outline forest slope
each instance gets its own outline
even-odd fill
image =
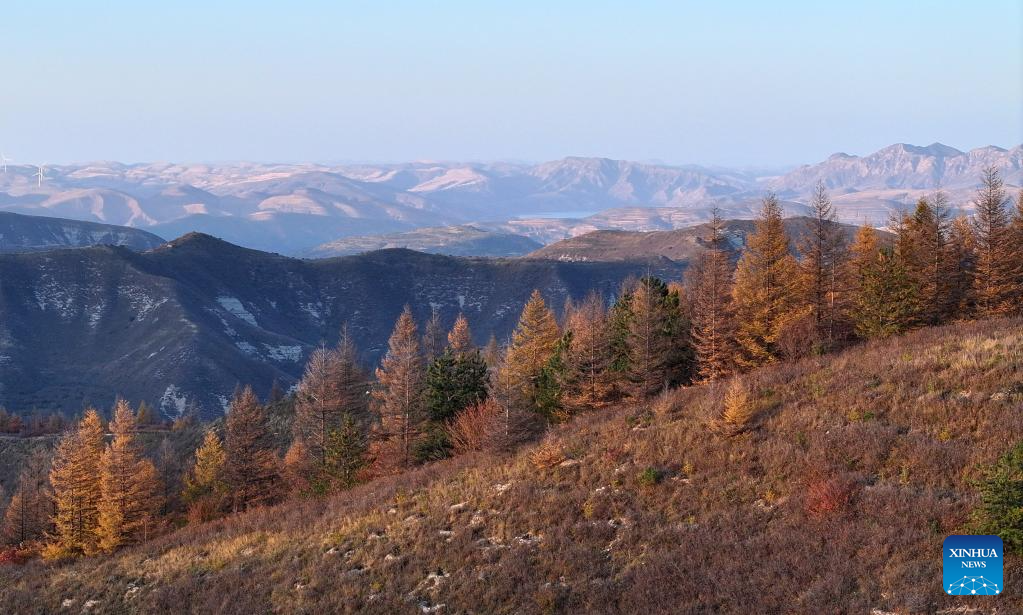
[[[945,612],[962,605],[1008,613],[1023,609],[1023,599],[1015,588],[996,598],[968,600],[941,593],[941,544],[946,535],[966,530],[977,499],[976,479],[1023,435],[1023,321],[997,319],[922,330],[901,338],[867,344],[842,353],[758,370],[747,375],[757,410],[747,431],[729,436],[716,427],[726,385],[695,386],[670,392],[648,404],[583,416],[553,431],[549,439],[505,457],[464,457],[437,463],[398,478],[378,480],[329,499],[290,503],[183,530],[111,556],[67,563],[0,567],[0,601],[8,612],[136,612],[308,613],[689,612]],[[1017,588],[1023,567],[1015,555],[1005,560],[1006,587]]]

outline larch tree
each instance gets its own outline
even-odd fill
[[[487,364],[492,376],[496,374],[500,366],[503,359],[501,348],[496,338],[496,335],[492,334],[487,343],[481,350],[481,354]]]
[[[225,476],[226,454],[221,441],[215,430],[211,428],[206,430],[202,444],[195,450],[193,463],[184,481],[185,489],[183,496],[187,503],[204,498],[215,498],[220,501],[226,496],[228,489]]]
[[[378,429],[375,440],[374,455],[378,470],[385,472],[403,469],[412,465],[414,447],[425,417],[423,395],[424,371],[417,327],[409,306],[406,306],[396,323],[389,340],[388,351],[376,373],[378,385],[373,394],[375,412],[378,418]]]
[[[927,324],[933,325],[941,323],[951,315],[952,308],[949,302],[950,293],[948,286],[952,267],[949,257],[949,233],[950,217],[947,198],[943,192],[937,191],[931,199],[919,198],[915,211],[908,221],[907,233],[910,239],[911,253],[907,267],[920,295],[921,320]]]
[[[1023,316],[1023,189],[1021,189],[1017,197],[1010,226],[1010,240],[1011,244],[1010,253],[1014,272],[1013,295],[1012,300],[1015,306],[1014,314]]]
[[[229,490],[233,510],[237,511],[273,501],[277,497],[278,475],[278,458],[268,429],[266,411],[251,388],[247,386],[234,394],[226,418],[224,478]]]
[[[57,445],[50,471],[50,481],[53,489],[56,511],[54,517],[55,532],[54,541],[48,546],[47,554],[55,556],[79,554],[94,554],[98,552],[99,503],[101,498],[100,471],[104,448],[104,434],[103,425],[97,410],[89,408],[74,431],[65,434]]]
[[[630,396],[636,399],[642,399],[661,391],[669,384],[669,355],[672,341],[670,335],[669,323],[670,315],[665,300],[668,288],[659,280],[648,276],[641,279],[632,293],[630,304],[630,316],[627,341],[629,361],[628,379]]]
[[[46,454],[42,451],[37,451],[28,457],[18,477],[14,492],[3,517],[0,535],[7,543],[20,544],[42,539],[50,530],[53,511],[53,499],[48,480],[49,462]]]
[[[612,400],[614,385],[611,364],[612,360],[607,311],[602,297],[593,290],[582,302],[573,305],[567,314],[565,328],[571,332],[566,359],[565,387],[563,402],[566,413],[573,414],[587,410],[598,410],[607,406]]]
[[[98,546],[102,551],[111,552],[121,546],[144,542],[155,528],[154,524],[161,505],[159,496],[161,488],[156,469],[152,462],[142,457],[141,450],[136,441],[136,417],[127,401],[119,400],[115,407],[113,419],[109,425],[114,439],[106,448],[101,461],[100,476],[101,497],[98,506]]]
[[[505,412],[504,423],[506,435],[510,438],[516,433],[527,428],[532,415],[540,412],[541,378],[561,339],[561,332],[554,316],[538,290],[534,290],[525,305],[504,356],[495,387],[501,404]]]
[[[442,352],[445,347],[445,334],[438,310],[434,309],[431,312],[431,316],[427,321],[424,327],[421,347],[421,351],[424,362],[428,364],[436,358]]]
[[[977,311],[980,316],[1002,315],[1011,312],[1014,308],[1013,301],[1014,281],[1013,260],[1015,256],[1010,240],[1010,221],[1004,182],[996,168],[990,167],[983,172],[982,185],[975,200],[976,209],[973,218],[973,226],[976,245],[976,259],[974,277],[974,291]]]
[[[447,335],[448,347],[455,353],[459,354],[470,353],[477,348],[473,345],[471,330],[468,322],[463,313],[460,312],[451,330]]]
[[[697,360],[699,378],[706,380],[715,380],[731,374],[734,368],[734,316],[731,309],[732,269],[725,246],[724,225],[715,207],[710,225],[710,236],[694,264],[686,273],[686,285],[692,311],[692,332]]]
[[[834,345],[837,334],[836,328],[840,309],[840,278],[844,257],[844,242],[842,232],[835,220],[835,213],[829,196],[823,182],[818,182],[811,197],[810,206],[810,229],[798,248],[801,258],[799,262],[799,288],[802,304],[809,309],[809,316],[812,321],[816,342],[826,349]]]
[[[195,450],[193,462],[183,481],[184,485],[182,498],[187,506],[189,519],[193,521],[207,521],[215,518],[226,510],[229,504],[229,488],[226,477],[226,454],[221,440],[214,429],[210,428],[206,432],[202,444]]]
[[[948,278],[946,286],[949,294],[946,300],[951,316],[962,318],[970,316],[975,312],[974,277],[976,266],[976,243],[972,223],[963,215],[952,220],[949,230],[948,247]]]
[[[340,428],[347,415],[365,421],[367,409],[368,378],[358,361],[358,353],[346,326],[342,328],[338,346],[334,349],[319,348],[311,355],[296,394],[295,419],[293,426],[293,437],[302,441],[302,450],[311,457],[311,467],[321,469],[325,467],[327,455],[327,442],[332,431]],[[314,482],[318,479],[312,476],[308,479]]]
[[[790,241],[783,222],[781,205],[775,195],[769,194],[764,200],[752,234],[748,237],[746,249],[738,262],[733,289],[733,303],[736,321],[737,364],[744,368],[752,368],[776,361],[780,355],[778,345],[779,339],[788,318],[792,316],[797,298],[795,282],[798,274],[798,265],[790,252]]]

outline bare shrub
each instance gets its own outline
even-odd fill
[[[460,454],[468,452],[489,450],[496,447],[499,443],[502,427],[502,410],[499,404],[492,398],[481,402],[470,405],[457,415],[448,425],[449,437],[455,451]]]
[[[566,460],[566,456],[563,448],[560,442],[556,439],[548,435],[537,447],[529,457],[534,466],[539,469],[551,468]]]
[[[811,518],[822,519],[845,512],[852,502],[854,496],[856,484],[854,480],[847,476],[819,477],[811,481],[807,488],[804,506],[806,512]]]

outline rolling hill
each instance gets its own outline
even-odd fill
[[[600,230],[580,235],[545,246],[529,254],[528,258],[549,259],[571,262],[602,261],[628,261],[655,258],[662,258],[678,262],[687,262],[698,256],[701,250],[706,248],[706,239],[710,234],[710,224],[702,224],[677,230],[640,232],[634,231]],[[729,220],[724,222],[724,234],[733,257],[737,258],[745,245],[747,236],[754,231],[755,223],[750,220]],[[785,218],[786,231],[792,239],[793,249],[798,248],[799,243],[809,232],[812,219],[804,217]],[[858,227],[842,224],[838,225],[849,242],[854,236]],[[880,235],[885,238],[889,233],[881,231]]]
[[[357,256],[306,261],[245,249],[205,235],[191,234],[142,254],[114,246],[0,256],[0,405],[25,413],[33,408],[79,412],[87,402],[108,407],[117,394],[134,401],[146,400],[171,417],[194,408],[207,417],[220,415],[237,383],[251,384],[264,396],[275,380],[287,388],[301,375],[307,354],[322,343],[335,343],[341,324],[347,322],[367,362],[376,361],[404,304],[411,305],[419,322],[425,322],[434,308],[448,327],[461,310],[468,318],[481,345],[493,334],[502,339],[510,333],[531,290],[539,288],[557,311],[568,297],[579,298],[592,290],[612,295],[626,277],[646,272],[645,263],[564,263],[540,260],[455,258],[403,250],[384,250]],[[684,266],[668,262],[655,272],[677,280]]]
[[[134,228],[40,216],[30,216],[0,211],[0,253],[32,252],[50,250],[60,248],[73,248],[100,245],[113,245],[122,246],[138,251],[148,250],[164,243],[163,239],[151,233]]]
[[[22,566],[0,566],[0,600],[10,612],[192,613],[500,613],[677,613],[758,611],[764,613],[997,613],[1023,611],[1023,599],[1015,589],[991,600],[945,595],[941,583],[942,542],[946,535],[967,532],[978,497],[975,481],[1023,434],[1023,392],[1019,384],[1023,353],[1020,320],[963,323],[854,348],[840,354],[762,369],[747,375],[758,408],[748,431],[728,436],[716,428],[725,387],[713,384],[674,390],[647,404],[584,415],[554,430],[547,440],[507,455],[457,457],[396,477],[380,479],[327,499],[300,500],[211,523],[192,525],[118,554],[57,565],[34,561]],[[1015,583],[1023,572],[1021,557],[1010,553],[1004,561],[1006,582]]]
[[[542,244],[525,236],[485,230],[471,225],[424,228],[401,233],[347,237],[318,246],[307,254],[311,257],[327,257],[357,254],[380,249],[405,248],[422,252],[459,256],[513,257],[526,254],[540,248]]]

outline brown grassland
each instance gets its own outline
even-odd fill
[[[984,469],[1023,437],[1023,320],[989,320],[921,330],[897,339],[869,343],[838,354],[764,368],[744,376],[751,414],[740,430],[721,420],[728,382],[677,389],[642,405],[586,414],[556,428],[546,440],[501,457],[473,454],[435,463],[396,477],[377,480],[329,498],[294,501],[188,527],[116,554],[67,562],[0,566],[0,604],[4,613],[108,612],[115,613],[414,613],[736,613],[957,612],[961,605],[1003,613],[1023,611],[1023,562],[1016,556],[1005,559],[1005,593],[998,597],[957,598],[941,592],[941,542],[947,535],[967,530]]]

